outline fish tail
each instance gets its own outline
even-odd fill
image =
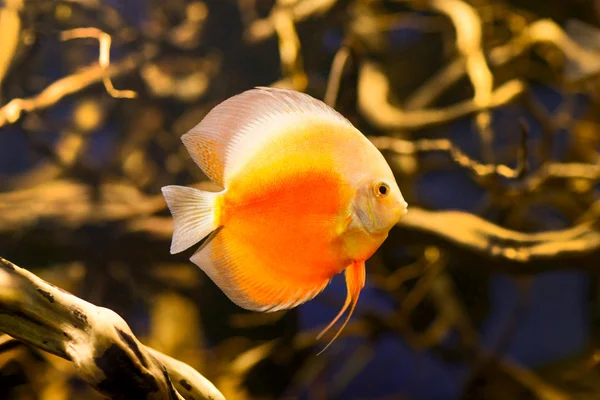
[[[171,254],[176,254],[185,250],[199,242],[220,226],[219,220],[220,208],[218,204],[222,193],[202,191],[194,188],[171,185],[162,187],[162,192],[174,221],[174,231],[170,250]]]
[[[364,262],[357,262],[345,269],[345,274],[347,290],[347,294],[345,302],[342,308],[335,318],[321,331],[317,337],[319,339],[336,323],[346,310],[350,307],[350,310],[344,322],[330,341],[317,355],[322,353],[335,341],[347,324],[355,309],[361,291],[364,286],[366,277],[365,274],[365,266]]]

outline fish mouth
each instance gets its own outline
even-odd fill
[[[395,221],[396,223],[405,216],[408,212],[408,203],[403,199],[405,198],[400,197],[396,202],[394,209],[394,213]]]
[[[399,208],[400,210],[400,217],[401,217],[405,216],[408,212],[408,204],[406,201],[402,200],[401,199]]]

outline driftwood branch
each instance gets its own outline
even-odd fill
[[[413,141],[406,140],[390,137],[369,137],[370,141],[381,150],[387,151],[388,150],[400,155],[415,155],[422,152],[442,151],[449,154],[453,162],[462,167],[468,170],[477,178],[486,178],[499,176],[510,179],[521,178],[526,170],[526,127],[522,125],[521,144],[518,159],[518,164],[517,168],[513,169],[505,165],[483,164],[469,157],[448,139],[424,139]]]
[[[84,226],[95,225],[150,216],[157,212],[165,209],[166,205],[163,195],[147,196],[129,184],[116,182],[102,184],[97,188],[67,180],[56,180],[28,189],[18,190],[6,193],[0,193],[0,232],[16,232],[20,229],[28,229],[37,222],[44,221],[52,221],[67,229],[78,229]],[[202,189],[211,190],[217,186],[209,182],[202,182],[192,186]],[[171,229],[173,224],[167,224]]]
[[[300,42],[295,25],[292,12],[287,10],[274,10],[272,14],[272,19],[278,38],[280,59],[283,75],[290,80],[292,86],[295,90],[304,91],[308,83],[308,79],[304,71],[302,57],[300,53]]]
[[[595,49],[583,46],[572,38],[557,24],[553,21],[548,19],[540,19],[525,27],[519,36],[515,37],[507,43],[491,50],[489,54],[490,60],[494,65],[500,65],[522,54],[533,46],[540,43],[547,43],[551,44],[560,50],[571,64],[571,68],[566,68],[564,72],[566,80],[575,82],[596,74],[600,71],[600,53]],[[583,29],[588,29],[581,36],[586,36],[591,43],[594,39],[593,35],[598,36],[598,32],[590,32],[589,28],[582,27],[582,23],[570,21],[566,27],[578,33]]]
[[[136,54],[127,57],[121,61],[112,64],[106,71],[104,67],[99,65],[95,65],[82,70],[82,71],[58,80],[50,85],[37,95],[30,98],[18,98],[12,100],[0,109],[0,127],[17,122],[23,113],[47,108],[55,104],[63,98],[67,96],[78,92],[89,86],[97,83],[103,81],[105,77],[113,77],[127,73],[136,69],[146,57],[140,54]]]
[[[14,55],[17,50],[22,27],[20,16],[19,14],[23,7],[23,1],[17,0],[19,1],[4,1],[5,5],[0,5],[0,36],[2,39],[2,44],[3,50],[0,56],[0,87],[1,87]]]
[[[110,65],[110,50],[112,39],[110,35],[96,28],[78,28],[63,32],[62,31],[61,40],[69,40],[77,38],[94,38],[98,40],[100,46],[98,63],[105,73],[108,69]],[[129,90],[116,90],[109,76],[105,75],[103,77],[103,83],[108,93],[115,98],[135,98],[138,94]]]
[[[435,151],[446,152],[454,163],[466,169],[477,179],[482,182],[486,179],[497,177],[511,179],[524,178],[513,185],[514,189],[525,192],[535,192],[546,182],[555,179],[570,179],[584,181],[589,181],[592,185],[600,180],[600,164],[584,163],[571,163],[547,162],[525,177],[526,167],[526,128],[522,126],[521,144],[517,159],[518,165],[514,169],[502,164],[489,164],[481,163],[469,157],[448,139],[423,139],[412,141],[390,137],[368,137],[380,150],[389,151],[399,155],[413,155]]]
[[[80,377],[101,393],[113,399],[224,399],[223,395],[206,379],[189,366],[141,344],[123,319],[111,310],[93,305],[44,281],[28,271],[0,257],[0,330],[23,342],[72,362]]]
[[[388,130],[401,129],[417,129],[446,122],[473,114],[477,114],[476,120],[479,132],[485,135],[489,132],[490,119],[488,110],[508,104],[526,91],[526,84],[521,79],[514,79],[494,88],[494,80],[484,54],[481,44],[481,19],[472,7],[461,1],[440,1],[432,0],[429,5],[431,9],[447,15],[456,30],[456,45],[459,55],[406,100],[404,108],[390,102],[392,90],[387,77],[378,65],[371,61],[362,63],[359,70],[358,101],[359,108],[366,118],[378,127]],[[487,54],[493,66],[501,66],[511,61],[536,44],[541,43],[550,43],[557,47],[565,56],[571,67],[565,69],[565,77],[570,81],[577,81],[600,72],[600,52],[584,46],[572,39],[555,22],[545,19],[541,19],[532,23],[525,28],[522,33],[505,44],[493,48]],[[442,109],[431,109],[425,108],[462,77],[467,74],[474,88],[474,97]],[[581,28],[579,23],[571,22],[569,27],[576,32],[585,31],[578,36],[588,36],[590,43],[594,40],[588,28]]]
[[[148,197],[124,184],[108,184],[100,186],[97,198],[102,200],[97,206],[94,202],[93,191],[89,186],[73,182],[55,181],[36,188],[7,194],[0,194],[0,213],[5,218],[0,225],[0,239],[9,242],[16,232],[30,231],[18,240],[25,241],[30,240],[59,254],[63,252],[70,257],[84,256],[87,244],[78,239],[78,232],[86,227],[114,225],[119,227],[119,238],[113,245],[112,257],[130,257],[127,249],[140,239],[156,245],[147,246],[148,255],[157,261],[169,261],[173,258],[167,251],[173,228],[171,218],[155,215],[166,208],[162,196]],[[533,273],[545,270],[568,268],[595,268],[594,260],[600,255],[600,235],[592,218],[572,228],[557,231],[537,233],[524,233],[504,228],[469,213],[456,211],[429,211],[414,206],[392,233],[401,244],[431,244],[452,250],[459,256],[478,260],[491,268],[518,273]],[[37,232],[31,227],[40,221],[62,231],[64,235],[46,235],[43,231]],[[194,186],[210,190],[215,190],[215,185],[206,181]],[[22,213],[1,212],[3,210],[29,210]],[[18,256],[30,260],[32,255],[23,253]],[[49,200],[48,193],[54,193],[53,197]],[[22,245],[18,248],[28,248]]]
[[[436,11],[445,14],[452,22],[456,32],[456,48],[464,60],[466,71],[474,90],[473,103],[482,110],[477,114],[475,119],[482,146],[482,154],[485,160],[492,160],[492,145],[493,137],[491,127],[491,113],[486,107],[491,101],[494,84],[494,78],[487,64],[482,45],[482,21],[477,10],[466,2],[459,0],[432,0],[429,5]]]
[[[404,109],[391,104],[389,100],[390,85],[386,76],[372,63],[364,63],[361,68],[359,82],[359,108],[371,122],[384,129],[415,129],[434,124],[438,124],[475,113],[478,132],[482,139],[484,158],[487,160],[491,159],[491,150],[492,134],[490,126],[491,116],[489,109],[503,105],[511,101],[525,89],[524,83],[518,80],[512,80],[494,90],[494,78],[485,57],[482,45],[482,20],[475,8],[462,0],[432,0],[426,3],[428,8],[449,18],[456,32],[456,47],[458,54],[456,60],[429,82],[424,85],[406,104]],[[474,90],[473,98],[444,109],[416,109],[427,105],[465,73],[468,75]]]
[[[429,211],[413,207],[408,214],[404,217],[393,235],[406,244],[436,244],[443,248],[453,250],[452,254],[465,258],[478,259],[490,268],[498,269],[508,272],[530,274],[547,270],[569,268],[582,268],[595,271],[598,263],[592,262],[600,256],[600,233],[590,221],[562,230],[534,233],[525,233],[503,228],[472,214],[458,211]]]
[[[306,1],[296,2],[290,6],[289,2],[279,1],[273,8],[269,16],[263,19],[258,19],[252,22],[245,33],[246,40],[251,43],[261,42],[273,36],[277,30],[277,14],[285,10],[289,14],[292,19],[293,23],[301,22],[309,18],[324,14],[328,11],[336,4],[338,0],[304,0]]]
[[[496,108],[509,103],[524,93],[526,86],[524,82],[518,79],[511,80],[501,85],[493,91],[486,101],[470,99],[457,103],[445,108],[435,109],[405,110],[391,103],[389,99],[391,91],[390,83],[387,77],[378,65],[371,61],[364,61],[359,68],[358,99],[358,107],[367,119],[380,128],[388,130],[401,129],[417,129],[432,125],[444,123],[488,109]]]
[[[17,122],[24,113],[45,109],[52,106],[65,97],[76,93],[99,82],[103,82],[112,97],[135,97],[132,91],[119,91],[114,88],[110,79],[134,71],[145,61],[152,59],[156,54],[156,49],[148,47],[136,54],[132,54],[115,63],[110,63],[109,54],[111,37],[96,28],[83,28],[64,32],[62,36],[63,40],[86,37],[97,38],[100,44],[99,64],[89,66],[73,74],[55,81],[35,96],[28,98],[15,98],[0,108],[0,127]]]

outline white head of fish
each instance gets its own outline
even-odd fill
[[[353,211],[355,218],[359,220],[366,231],[373,235],[384,235],[408,212],[408,205],[401,192],[393,175],[389,174],[377,176],[369,176],[362,179],[358,188],[355,199],[353,203]]]

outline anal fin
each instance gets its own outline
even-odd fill
[[[295,274],[293,269],[286,268],[286,260],[273,260],[263,253],[269,250],[257,245],[240,239],[229,230],[227,226],[223,226],[212,234],[190,259],[194,263],[201,268],[224,293],[229,299],[242,308],[254,311],[271,312],[293,308],[313,298],[321,292],[329,282],[329,279],[315,276],[314,279],[308,279],[304,276]]]

